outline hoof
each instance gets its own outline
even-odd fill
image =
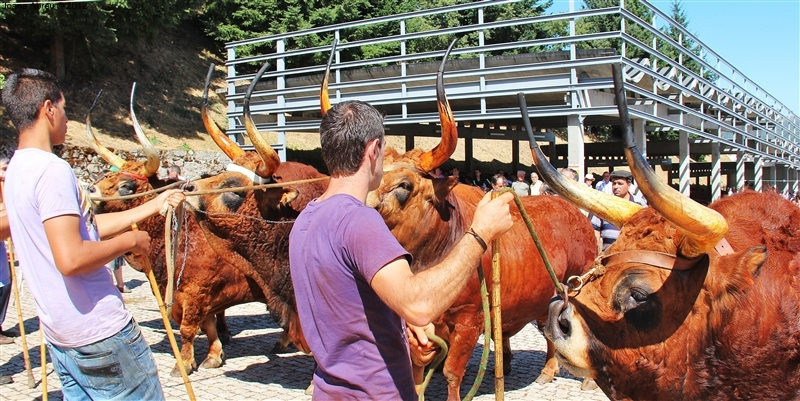
[[[276,343],[272,349],[267,353],[272,354],[279,354],[286,353],[288,348],[279,343]]]
[[[176,363],[170,374],[171,377],[182,377],[178,364]],[[194,370],[196,370],[196,366],[193,362],[190,366],[185,366],[187,376],[193,373]]]
[[[222,366],[223,362],[221,358],[217,358],[207,357],[203,362],[201,365],[202,368],[207,369],[220,368],[218,367]]]
[[[314,391],[314,386],[313,381],[312,381],[305,391],[304,394],[307,395],[313,395]]]
[[[540,384],[544,384],[553,382],[554,381],[554,377],[555,376],[542,373],[536,378],[535,382]]]
[[[588,378],[584,378],[583,382],[581,384],[580,389],[583,391],[588,391],[597,389],[598,387],[596,383],[593,379],[586,377]]]

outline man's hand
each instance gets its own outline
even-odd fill
[[[492,192],[488,192],[481,200],[476,207],[471,228],[487,242],[487,243],[498,237],[510,229],[513,225],[513,220],[511,217],[509,203],[515,198],[512,192],[504,192],[495,199],[491,199]]]
[[[131,239],[134,243],[133,247],[129,252],[136,257],[143,256],[147,256],[149,253],[151,240],[149,234],[145,231],[130,231],[123,234],[131,237]]]
[[[163,192],[154,199],[154,204],[155,212],[159,213],[166,208],[166,205],[173,206],[171,207],[176,208],[185,200],[185,196],[182,189],[172,189]]]
[[[423,327],[415,326],[407,323],[406,331],[409,342],[410,351],[412,362],[415,366],[426,366],[432,362],[436,355],[437,345],[428,339],[427,333],[435,334],[435,329],[434,324],[430,323]]]

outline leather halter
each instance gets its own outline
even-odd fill
[[[227,165],[226,171],[233,172],[237,172],[244,175],[249,179],[255,184],[266,184],[272,182],[272,177],[265,178],[258,175],[254,172],[244,167],[232,163]]]
[[[133,178],[140,180],[146,181],[150,180],[146,176],[131,172],[123,171],[121,171],[120,174],[132,177]]]
[[[595,266],[581,276],[572,276],[567,279],[566,283],[572,292],[576,292],[580,290],[584,284],[593,280],[603,275],[608,267],[614,266],[626,263],[633,263],[644,264],[655,267],[664,269],[684,271],[693,268],[705,255],[690,259],[668,253],[646,250],[628,250],[598,257],[594,262]],[[725,237],[715,245],[714,250],[721,256],[735,253]]]

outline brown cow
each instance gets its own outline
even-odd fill
[[[207,334],[209,346],[208,356],[200,366],[204,368],[215,368],[221,366],[224,352],[221,346],[229,341],[230,335],[223,312],[229,307],[254,301],[265,302],[266,298],[255,283],[231,265],[222,261],[208,244],[194,219],[188,217],[178,238],[174,282],[175,292],[171,318],[180,325],[181,339],[181,357],[188,373],[198,368],[194,358],[193,342],[201,327]],[[160,164],[157,151],[144,135],[135,116],[131,101],[131,116],[134,128],[148,160],[142,162],[126,162],[99,143],[91,131],[91,107],[87,116],[87,134],[96,152],[121,171],[109,173],[89,188],[92,198],[131,195],[162,187],[170,183],[156,178],[156,172]],[[165,221],[164,217],[157,215],[139,222],[139,227],[151,235],[151,252],[149,257],[160,291],[164,295],[168,279],[165,255],[164,233]],[[151,195],[127,200],[96,202],[97,213],[104,213],[125,210],[138,206],[156,195]],[[181,373],[176,365],[171,374],[177,377]],[[132,266],[141,271],[132,259]],[[273,351],[281,350],[279,344]],[[189,244],[185,244],[185,238],[189,238]]]
[[[444,60],[437,78],[437,94],[442,126],[442,142],[431,151],[413,150],[401,155],[391,148],[385,152],[384,175],[380,187],[368,195],[367,204],[376,208],[402,246],[413,255],[412,270],[416,272],[434,265],[447,255],[468,228],[477,205],[484,193],[476,187],[461,185],[453,178],[434,178],[428,173],[446,161],[454,152],[457,140],[456,126],[446,99],[442,82]],[[545,322],[549,301],[555,290],[535,245],[517,208],[512,206],[511,210],[515,223],[511,230],[502,236],[500,253],[502,261],[501,271],[503,344],[504,361],[510,362],[511,354],[507,339],[532,321]],[[561,198],[550,196],[522,197],[522,202],[560,279],[573,275],[578,275],[590,268],[597,251],[592,227],[580,210]],[[460,400],[460,387],[468,361],[483,330],[483,316],[477,273],[449,309],[434,321],[437,335],[449,343],[449,352],[444,364],[444,374],[448,383],[448,400]],[[558,369],[552,345],[548,342],[548,360],[536,382],[551,382]],[[485,253],[481,264],[487,281],[491,280],[492,249]]]
[[[281,163],[277,154],[256,129],[251,117],[249,103],[255,85],[266,70],[266,64],[253,81],[244,99],[244,117],[247,134],[255,148],[256,152],[246,152],[233,142],[212,122],[207,122],[207,129],[214,140],[238,168],[212,177],[196,181],[194,187],[198,191],[250,186],[256,183],[273,182],[277,183],[304,179],[323,178],[316,182],[284,188],[280,187],[232,192],[213,193],[200,196],[187,196],[187,202],[204,232],[210,246],[226,261],[257,282],[266,295],[268,308],[275,321],[287,331],[289,338],[301,351],[310,352],[301,331],[295,303],[293,288],[289,272],[288,249],[288,237],[294,220],[310,200],[322,194],[327,187],[326,177],[311,166],[292,162]]]
[[[579,292],[565,304],[562,300],[553,301],[545,333],[556,345],[558,358],[575,374],[592,376],[610,398],[659,400],[800,399],[800,280],[800,209],[774,193],[743,192],[702,207],[658,180],[640,153],[633,137],[619,65],[613,66],[617,102],[625,133],[627,163],[651,207],[644,209],[617,204],[614,211],[603,207],[603,200],[588,203],[574,187],[557,183],[558,175],[542,174],[562,195],[623,227],[617,241],[605,252]]]

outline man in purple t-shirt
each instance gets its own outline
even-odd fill
[[[324,116],[320,126],[322,157],[331,175],[329,186],[324,194],[307,205],[294,224],[289,241],[290,267],[302,329],[318,365],[314,375],[314,399],[359,400],[416,400],[407,335],[414,335],[422,346],[431,346],[420,327],[427,326],[450,306],[473,272],[485,250],[475,237],[465,235],[439,264],[415,274],[410,271],[410,256],[391,234],[378,212],[364,204],[369,191],[377,189],[383,176],[384,135],[382,114],[368,104],[358,101],[345,101],[331,108]],[[487,243],[512,227],[508,204],[514,196],[506,192],[493,201],[488,193],[477,207],[472,227]],[[429,296],[434,288],[437,296]]]

